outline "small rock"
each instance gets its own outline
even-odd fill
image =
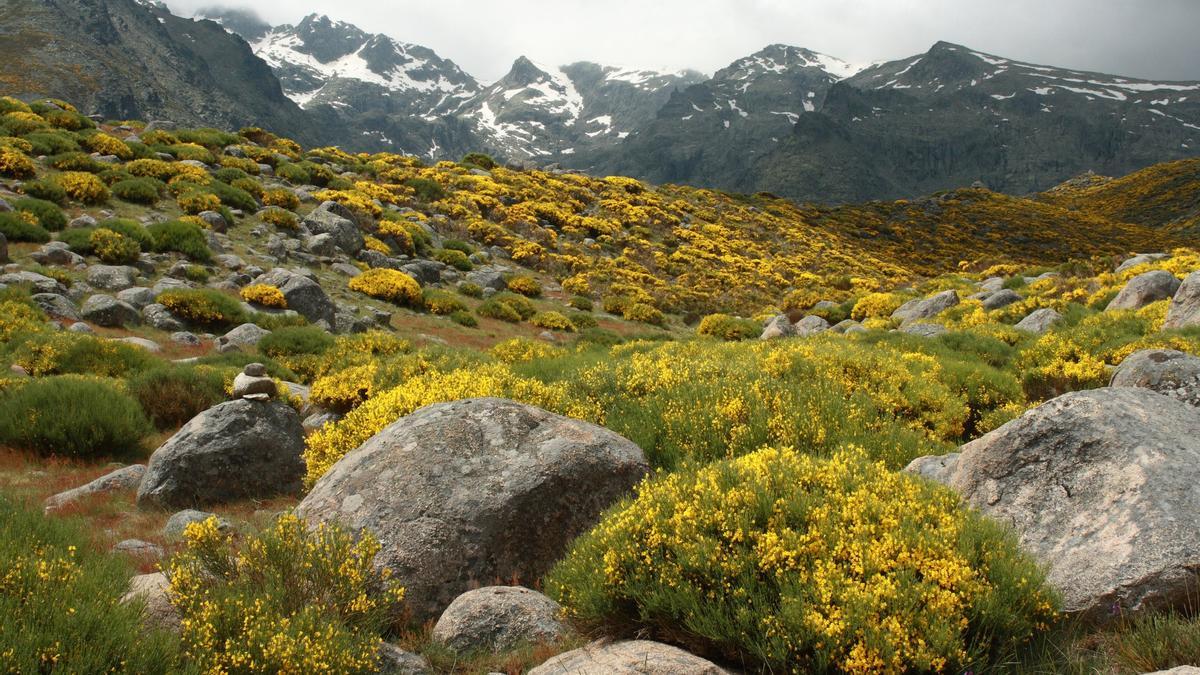
[[[1061,314],[1052,308],[1040,308],[1032,312],[1014,326],[1016,329],[1036,334],[1042,334],[1046,332],[1054,325],[1061,321],[1063,318]]]
[[[1184,328],[1186,327],[1200,325],[1200,271],[1196,271],[1187,276],[1177,290],[1168,309],[1168,313],[1163,325],[1163,330]]]
[[[790,337],[794,337],[798,334],[796,328],[786,315],[781,314],[773,318],[767,322],[761,335],[759,340],[767,340]]]
[[[156,294],[152,289],[144,287],[132,287],[120,291],[116,295],[117,299],[127,303],[140,310],[155,302]]]
[[[146,471],[145,465],[135,464],[117,470],[100,477],[82,486],[56,494],[46,499],[44,503],[44,509],[46,513],[51,513],[59,510],[81,499],[100,494],[106,494],[117,491],[136,489]]]
[[[86,277],[89,284],[95,288],[113,291],[120,291],[134,286],[138,271],[133,267],[125,266],[93,265],[88,268]]]
[[[202,522],[216,515],[212,513],[191,509],[186,509],[174,513],[168,520],[163,528],[163,535],[168,539],[178,539],[182,537],[187,526],[192,523]],[[226,519],[218,517],[218,529],[226,531],[232,528],[232,524]]]
[[[142,316],[147,325],[162,331],[174,332],[181,331],[184,327],[182,323],[162,304],[154,303],[146,306],[142,310]]]
[[[132,337],[119,338],[114,341],[131,345],[143,349],[152,353],[156,353],[161,352],[161,347],[154,341],[139,337],[131,336]]]
[[[422,656],[404,650],[390,643],[383,642],[379,648],[380,661],[378,675],[433,675],[433,671],[428,661]]]
[[[556,656],[529,671],[528,675],[729,675],[729,672],[706,660],[673,646],[645,640],[632,640],[610,643],[598,642]]]
[[[136,539],[126,539],[114,545],[113,550],[117,552],[121,552],[140,557],[160,559],[164,557],[165,553],[162,547],[152,543]]]
[[[1022,300],[1021,296],[1011,289],[1002,289],[990,295],[982,302],[983,308],[987,310],[994,310],[1002,308]]]
[[[145,606],[143,621],[147,627],[178,632],[180,627],[180,615],[168,597],[169,582],[162,572],[134,576],[130,581],[129,591],[121,598],[121,604],[142,601]]]
[[[828,331],[830,329],[830,325],[827,320],[819,316],[814,315],[810,315],[804,317],[794,325],[797,335],[803,337],[815,335]]]
[[[183,331],[178,331],[171,334],[170,338],[174,343],[186,346],[199,346],[201,342],[200,338],[191,332]]]
[[[959,296],[955,290],[947,290],[925,299],[914,299],[904,304],[892,313],[891,318],[899,320],[903,323],[932,317],[953,306],[960,304]]]
[[[926,322],[915,322],[906,324],[899,328],[899,332],[926,338],[932,338],[948,333],[947,329],[943,325]]]
[[[216,340],[216,347],[218,352],[223,353],[244,350],[252,350],[262,338],[272,332],[251,323],[246,323],[238,326]]]
[[[509,650],[521,644],[553,643],[564,635],[566,629],[559,618],[561,607],[548,597],[527,588],[516,586],[490,586],[469,591],[457,597],[444,611],[432,630],[431,637],[458,652],[464,652],[474,649],[487,649],[497,652]]]

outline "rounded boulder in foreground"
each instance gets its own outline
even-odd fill
[[[432,638],[458,652],[465,652],[478,649],[489,649],[496,652],[506,651],[524,643],[533,644],[553,642],[563,636],[565,629],[560,619],[561,608],[556,602],[542,594],[524,587],[514,586],[490,586],[469,591],[456,598],[442,614],[432,631]]]
[[[649,470],[640,447],[607,429],[502,398],[478,398],[428,406],[400,419],[342,458],[319,480],[296,511],[312,523],[331,521],[353,530],[369,530],[382,544],[376,563],[389,569],[406,591],[406,602],[417,622],[436,618],[457,596],[474,587],[503,581],[534,582],[564,555],[572,539],[594,526],[603,510],[627,493]]]

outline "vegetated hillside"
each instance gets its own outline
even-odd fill
[[[376,672],[385,658],[441,673],[547,670],[625,648],[712,670],[708,659],[744,672],[821,671],[1146,672],[1200,660],[1189,587],[1176,583],[1198,548],[1180,542],[1177,513],[1194,510],[1195,403],[1200,402],[1200,252],[1174,245],[1168,218],[1131,225],[1078,209],[969,188],[915,200],[831,208],[631,180],[501,168],[483,154],[429,166],[412,157],[305,147],[262,130],[164,129],[126,121],[93,122],[65,102],[0,99],[0,230],[7,244],[0,300],[0,562],[10,583],[0,584],[0,669],[80,671]],[[1055,555],[1043,555],[1045,512],[1020,512],[1015,527],[900,469],[919,456],[923,466],[969,465],[943,453],[1016,435],[1023,448],[994,458],[999,463],[1043,455],[1071,494],[1043,484],[1043,470],[1013,467],[1000,482],[1005,509],[1032,489],[1056,501]],[[518,593],[542,610],[537,644],[473,650],[482,639],[448,619],[432,630],[409,620],[409,596],[431,617],[481,577],[546,590],[562,609],[529,590],[483,590],[486,597]],[[1115,505],[1139,523],[1097,543],[1156,570],[1121,566],[1119,580],[1079,562],[1078,521],[1107,525]],[[1143,349],[1143,366],[1177,365],[1188,378],[1106,386]],[[170,574],[135,581],[150,590],[149,616],[119,602],[133,567]],[[525,627],[482,603],[486,634]],[[1108,623],[1097,628],[1061,611],[1065,594]],[[1145,446],[1154,465],[1140,491],[1125,489]],[[431,536],[392,536],[429,523],[428,503],[448,509]],[[1121,594],[1132,582],[1151,589],[1180,613]],[[163,511],[158,504],[192,507],[202,497],[221,520]],[[1127,178],[1130,194],[1153,195],[1156,171]],[[445,575],[511,560],[513,573]],[[147,455],[84,493],[61,493]],[[580,489],[598,517],[580,524],[579,494]],[[479,539],[480,528],[505,528],[502,544]],[[180,617],[174,633],[141,622]],[[362,508],[366,530],[338,519]],[[595,636],[611,641],[575,652]],[[1125,259],[1130,248],[1159,254]]]
[[[1158,164],[1119,178],[1112,178],[1090,174],[1068,181],[1045,192],[1039,198],[1046,202],[1093,214],[1113,220],[1147,225],[1180,235],[1192,237],[1200,233],[1200,158]]]
[[[9,0],[0,13],[0,88],[4,93],[19,96],[51,96],[70,100],[87,111],[115,119],[162,118],[183,124],[236,127],[253,123],[309,141],[315,138],[312,122],[284,95],[272,71],[255,56],[246,43],[211,21],[195,21],[175,16],[163,6],[128,0],[89,2],[82,0]]]

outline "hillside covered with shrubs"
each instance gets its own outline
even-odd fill
[[[226,131],[88,119],[65,102],[0,99],[0,227],[7,261],[0,280],[0,611],[0,669],[22,672],[570,672],[599,649],[651,649],[656,658],[750,672],[1142,672],[1200,661],[1194,606],[1110,601],[1117,616],[1096,625],[1067,610],[1052,562],[1029,548],[1028,535],[912,468],[1022,428],[1024,416],[1080,391],[1105,392],[1136,355],[1169,353],[1182,364],[1200,355],[1200,257],[1195,230],[1200,160],[1174,162],[1115,179],[1088,176],[1027,199],[970,187],[917,199],[831,207],[615,178],[508,168],[479,153],[430,166],[413,157],[306,148],[258,128]],[[412,570],[484,564],[454,592],[519,584],[547,595],[502,615],[517,636],[474,633],[449,605],[425,621],[426,580]],[[1195,381],[1156,375],[1132,385],[1161,392],[1166,415],[1200,404],[1200,366]],[[371,488],[424,515],[440,507],[465,520],[395,522],[364,516]],[[507,518],[527,529],[528,549],[472,540]],[[601,450],[636,454],[634,488],[612,484]],[[543,483],[503,501],[530,470],[524,458],[563,455]],[[191,442],[231,456],[227,465],[169,465]],[[262,459],[238,434],[295,444],[287,461]],[[596,476],[594,490],[567,490],[574,460]],[[614,498],[557,513],[555,505],[611,492]],[[111,461],[139,468],[132,483],[111,478]],[[585,528],[543,535],[596,508]],[[449,401],[478,411],[439,422]],[[68,498],[61,493],[95,479],[109,482]],[[234,498],[210,496],[277,477]],[[543,504],[546,523],[515,517]],[[531,407],[501,415],[496,398]],[[122,600],[132,572],[138,597]],[[495,440],[514,436],[521,453]],[[232,438],[206,438],[218,426]]]

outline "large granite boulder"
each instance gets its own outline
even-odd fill
[[[951,307],[959,304],[960,300],[956,290],[948,290],[923,299],[915,299],[907,302],[893,312],[891,318],[898,320],[903,323],[932,317]]]
[[[331,201],[326,201],[320,205],[309,214],[303,218],[302,223],[315,235],[327,234],[331,236],[334,245],[353,257],[357,253],[364,248],[364,238],[352,215],[347,213],[344,206]]]
[[[641,448],[607,429],[508,400],[483,398],[431,405],[398,420],[338,461],[315,485],[296,511],[311,522],[333,521],[354,530],[370,530],[383,546],[376,563],[390,569],[406,591],[406,602],[417,622],[434,618],[465,590],[501,579],[532,583],[563,556],[570,542],[597,523],[601,511],[623,496],[649,471]]]
[[[86,277],[88,284],[96,288],[113,291],[120,291],[134,286],[138,272],[134,267],[126,266],[92,265],[87,270]]]
[[[82,305],[79,315],[82,319],[103,327],[117,327],[140,324],[143,315],[136,308],[109,295],[97,294],[87,298]]]
[[[769,340],[778,338],[793,337],[797,336],[797,331],[795,327],[786,315],[780,314],[769,320],[760,336],[760,340]]]
[[[1110,385],[1114,387],[1138,387],[1148,389],[1200,408],[1200,358],[1176,350],[1160,349],[1150,349],[1135,352],[1124,359],[1114,373]]]
[[[1183,606],[1197,596],[1200,565],[1200,529],[1193,526],[1200,506],[1200,415],[1193,407],[1142,388],[1107,388],[1067,394],[1052,400],[946,456],[917,458],[906,470],[946,484],[956,490],[968,504],[1015,529],[1024,548],[1048,567],[1048,580],[1063,597],[1064,609],[1089,622],[1101,623],[1150,610]]]
[[[313,323],[324,321],[331,329],[335,323],[336,307],[324,290],[318,283],[307,277],[282,268],[277,268],[255,279],[254,282],[274,286],[283,293],[288,308],[297,312]]]
[[[1052,327],[1063,319],[1063,316],[1057,311],[1051,308],[1040,308],[1030,313],[1014,326],[1016,329],[1036,334],[1042,334],[1048,331]]]
[[[506,651],[522,644],[550,643],[560,639],[565,634],[565,627],[560,618],[561,608],[555,601],[538,592],[520,586],[490,586],[469,591],[456,598],[444,611],[432,630],[431,638],[457,652],[476,650]]]
[[[1172,274],[1164,270],[1156,270],[1141,274],[1130,279],[1114,299],[1106,306],[1105,311],[1128,310],[1136,310],[1157,301],[1171,298],[1179,288],[1182,282]]]
[[[1169,307],[1167,316],[1163,325],[1163,329],[1178,329],[1200,325],[1200,271],[1192,273],[1183,280],[1176,292]]]
[[[304,432],[298,414],[289,406],[276,402],[263,402],[241,399],[217,405],[192,419],[152,454],[137,496],[138,504],[180,508],[299,493],[305,468],[301,455],[304,449]]]

